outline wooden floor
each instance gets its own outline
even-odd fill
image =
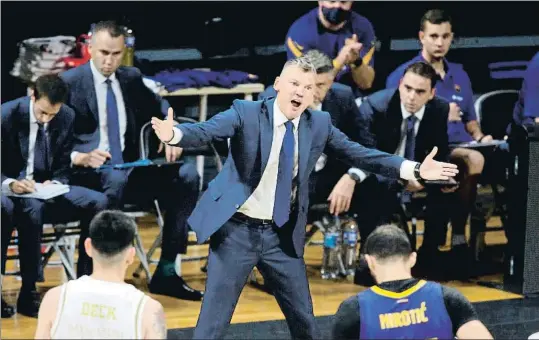
[[[342,301],[365,288],[355,285],[349,280],[329,281],[321,279],[319,272],[322,250],[320,246],[309,246],[306,251],[305,257],[307,265],[315,314],[318,316],[334,314]],[[284,319],[283,315],[273,297],[248,285],[243,291],[232,320],[235,323]],[[181,328],[195,326],[201,303],[174,299],[169,297],[154,295],[165,307],[168,328]],[[1,339],[14,339],[33,338],[36,325],[36,319],[17,315],[10,319],[2,319]],[[521,296],[485,287],[470,283],[463,283],[454,281],[447,284],[458,289],[473,302],[517,298]],[[193,288],[204,289],[205,275],[200,269],[205,261],[185,262],[182,267],[183,276]],[[56,267],[47,267],[45,271],[46,282],[39,285],[40,291],[44,293],[50,288],[62,283],[65,278],[63,269]],[[6,276],[3,283],[3,293],[6,300],[10,303],[15,304],[20,282],[16,277]],[[156,236],[158,228],[150,219],[140,221],[141,234],[147,250]],[[492,232],[487,234],[487,245],[506,243],[504,232]],[[147,291],[147,286],[144,279],[133,279],[132,273],[134,266],[129,271],[126,279],[141,289]],[[188,255],[207,255],[208,245],[190,247]],[[501,277],[492,276],[488,280],[501,280]],[[499,225],[499,221],[495,219],[488,224]],[[7,267],[8,272],[14,262],[10,261]],[[418,230],[422,230],[421,222]],[[156,252],[155,259],[160,255]]]

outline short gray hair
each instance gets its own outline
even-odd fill
[[[284,65],[282,70],[284,71],[287,68],[292,66],[296,66],[303,70],[305,72],[309,72],[316,73],[316,69],[310,60],[304,56],[303,56],[288,60]]]
[[[327,73],[333,70],[334,68],[332,59],[326,54],[316,49],[312,49],[307,52],[304,56],[306,58],[312,63],[315,69],[317,74]]]

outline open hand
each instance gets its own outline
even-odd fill
[[[164,121],[156,117],[152,117],[151,123],[154,130],[157,136],[162,142],[167,143],[171,141],[174,136],[173,129],[175,123],[174,120],[174,113],[172,108],[169,107],[167,117]]]
[[[436,154],[439,148],[435,147],[434,148],[421,164],[420,169],[420,175],[422,179],[427,180],[447,180],[455,176],[458,172],[457,165],[449,163],[439,162],[433,159]]]
[[[344,174],[334,187],[328,198],[329,203],[330,201],[329,210],[330,214],[334,215],[338,215],[343,212],[347,212],[349,210],[356,183],[348,174]]]

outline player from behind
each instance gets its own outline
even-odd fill
[[[162,305],[131,285],[124,282],[127,268],[134,262],[135,250],[133,245],[137,227],[135,221],[120,211],[103,211],[94,217],[90,225],[89,236],[84,243],[86,251],[93,261],[93,272],[91,276],[86,275],[49,290],[44,298],[39,311],[38,324],[35,339],[113,339],[166,339],[166,323]]]
[[[404,231],[393,224],[377,227],[368,237],[365,243],[365,258],[377,285],[345,300],[340,306],[335,316],[333,331],[333,339],[451,339],[455,336],[459,339],[492,339],[492,335],[479,319],[471,303],[456,289],[443,286],[437,283],[412,278],[411,269],[416,261],[416,256]]]

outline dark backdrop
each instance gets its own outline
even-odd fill
[[[90,23],[111,18],[127,24],[135,31],[137,50],[191,47],[201,49],[207,48],[207,44],[224,52],[234,51],[238,48],[282,44],[289,26],[295,19],[318,4],[313,1],[249,2],[102,2],[2,2],[2,42],[2,103],[25,94],[25,87],[16,79],[9,74],[18,53],[17,43],[27,38],[60,35],[78,35],[88,31]],[[488,36],[539,35],[537,20],[538,2],[370,2],[356,1],[353,9],[370,19],[374,26],[378,38],[382,43],[382,48],[376,55],[376,88],[383,86],[385,78],[394,67],[415,55],[416,51],[389,51],[390,38],[416,38],[421,14],[434,6],[448,10],[454,18],[454,30],[457,36]],[[520,81],[500,81],[490,80],[487,66],[488,62],[514,60],[529,60],[538,48],[534,47],[454,49],[449,56],[451,60],[463,63],[472,78],[475,91],[483,92],[493,88],[519,86]],[[259,74],[264,83],[270,82],[279,70],[285,57],[283,53],[272,56],[158,63],[145,63],[139,64],[144,72],[149,74],[166,67],[186,68],[191,67],[233,68]],[[205,31],[204,22],[214,17],[222,18],[220,30],[210,32]]]

